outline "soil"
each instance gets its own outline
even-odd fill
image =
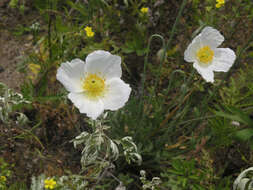
[[[1,33],[0,38],[0,82],[1,82],[7,85],[8,87],[18,91],[20,90],[20,84],[22,84],[24,77],[21,73],[17,71],[17,67],[21,56],[23,56],[24,48],[21,41],[17,40],[12,36],[8,30],[0,30]]]
[[[1,82],[7,85],[8,87],[18,91],[20,90],[20,84],[22,84],[24,77],[21,73],[17,71],[18,64],[21,60],[22,56],[24,56],[24,52],[26,48],[27,50],[26,44],[30,42],[24,38],[26,37],[17,38],[19,37],[14,36],[13,31],[13,30],[17,25],[18,24],[20,19],[20,15],[18,14],[14,14],[8,7],[8,0],[1,0],[0,5],[0,82]]]
[[[47,126],[43,125],[41,129],[32,132],[41,137],[41,141],[28,134],[26,131],[29,131],[34,124],[29,122],[29,126],[19,126],[17,125],[9,126],[0,122],[0,142],[1,146],[0,155],[6,162],[14,165],[11,169],[13,172],[11,182],[16,182],[23,179],[29,184],[31,177],[44,173],[49,176],[54,175],[63,175],[63,170],[68,169],[74,171],[80,170],[79,155],[78,151],[73,152],[73,146],[70,142],[74,135],[72,134],[69,139],[66,139],[65,134],[72,130],[63,129],[58,127],[53,127],[52,124]],[[3,83],[15,91],[20,92],[21,86],[26,78],[25,74],[18,71],[20,65],[29,51],[33,49],[33,37],[29,34],[23,33],[20,35],[15,35],[15,31],[17,31],[18,25],[27,26],[31,25],[34,21],[38,19],[38,13],[29,12],[22,16],[19,11],[8,7],[9,0],[0,0],[0,82]],[[29,119],[36,116],[31,109],[26,113]],[[61,135],[52,133],[53,130],[61,130]],[[46,135],[50,138],[45,138],[45,134],[49,133],[49,132],[53,134]],[[53,138],[58,136],[58,139]]]

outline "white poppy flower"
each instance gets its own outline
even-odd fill
[[[211,27],[205,27],[199,35],[195,37],[184,53],[184,57],[185,61],[189,62],[193,62],[193,66],[204,79],[208,82],[214,82],[214,75],[213,71],[223,72],[227,72],[233,64],[236,58],[234,51],[229,48],[216,48],[224,41],[224,37],[220,33],[219,31]]]
[[[119,56],[113,55],[106,51],[99,50],[91,53],[86,57],[86,63],[79,59],[75,59],[70,62],[62,63],[60,67],[57,72],[57,78],[65,87],[69,92],[68,97],[80,111],[82,113],[86,113],[88,117],[90,117],[95,120],[105,109],[112,110],[116,110],[124,106],[128,99],[131,91],[131,89],[128,84],[124,83],[120,78],[122,74],[121,65],[121,59]]]

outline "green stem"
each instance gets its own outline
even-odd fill
[[[181,5],[177,16],[172,28],[168,42],[165,45],[164,38],[160,35],[156,34],[151,36],[149,40],[148,47],[148,52],[145,58],[144,64],[144,68],[142,81],[141,88],[141,95],[140,99],[141,99],[140,107],[140,111],[141,111],[143,103],[143,99],[144,89],[146,77],[146,69],[148,61],[148,54],[149,56],[151,42],[153,38],[157,37],[161,39],[162,39],[163,44],[163,48],[164,50],[162,54],[160,63],[158,71],[159,74],[156,77],[155,82],[154,89],[151,95],[150,94],[149,102],[154,94],[160,78],[162,66],[165,60],[167,50],[169,47],[175,34],[176,28],[178,24],[179,20],[182,15],[183,10],[187,2],[187,0],[183,0],[182,4]],[[142,118],[144,115],[145,114],[142,114]]]
[[[48,23],[48,40],[49,52],[49,56],[51,62],[52,59],[52,51],[51,38],[51,34],[52,20],[52,16],[49,10],[48,12],[48,20],[49,18]],[[49,0],[48,1],[49,9],[52,10],[52,6],[53,6],[51,1]]]
[[[176,28],[180,18],[182,15],[183,10],[187,2],[187,0],[183,0],[182,5],[181,3],[180,9],[177,16],[171,31],[170,37],[166,45],[166,47],[165,51],[167,51],[167,49],[170,45],[175,34]]]
[[[163,37],[161,35],[156,34],[152,35],[149,39],[148,48],[147,46],[148,51],[145,57],[144,63],[144,67],[142,79],[141,90],[140,96],[139,113],[143,118],[143,112],[142,114],[143,108],[143,98],[145,83],[146,77],[146,73],[148,61],[148,59],[150,51],[151,41],[152,43],[153,38],[158,38],[162,40],[163,46],[163,47],[165,46],[165,42]],[[160,66],[162,63],[161,61]]]
[[[165,92],[165,95],[167,95],[171,87],[172,82],[174,78],[174,75],[177,73],[183,74],[184,76],[184,83],[186,81],[186,77],[185,74],[186,76],[185,72],[184,72],[181,70],[176,70],[172,72],[170,76],[169,84]]]
[[[183,10],[187,2],[187,0],[183,0],[182,5],[181,3],[180,9],[177,16],[172,28],[171,33],[169,39],[167,43],[164,47],[164,52],[163,50],[161,62],[159,68],[159,72],[157,73],[159,73],[156,78],[154,87],[156,87],[153,89],[156,89],[156,88],[158,84],[158,82],[160,78],[162,66],[163,62],[164,63],[166,55],[166,53],[171,44],[172,41],[175,34],[176,28],[179,22],[179,20],[182,15]],[[155,92],[155,90],[154,90],[152,96]]]
[[[152,40],[154,37],[158,37],[162,39],[163,43],[163,47],[164,51],[161,57],[162,57],[161,62],[159,69],[160,71],[162,67],[162,63],[164,62],[166,54],[166,52],[171,43],[172,40],[175,34],[176,28],[178,24],[179,20],[182,15],[183,10],[187,2],[187,0],[183,0],[182,5],[181,3],[180,9],[177,16],[172,28],[170,36],[168,41],[167,44],[164,44],[164,40],[162,36],[157,34],[151,36],[148,45],[148,52],[145,58],[144,67],[143,78],[142,82],[141,95],[142,96],[144,92],[144,88],[146,75],[146,71],[147,61],[150,49],[150,45]],[[160,76],[159,74],[156,79],[155,85],[156,84]],[[156,85],[155,86],[156,88]]]
[[[166,53],[171,44],[172,41],[175,34],[176,28],[179,22],[179,20],[182,15],[183,10],[187,2],[187,0],[183,0],[182,5],[181,3],[180,9],[177,16],[172,28],[171,33],[169,39],[167,43],[164,47],[164,50],[162,56],[161,62],[159,68],[159,72],[157,73],[159,73],[156,78],[155,85],[155,90],[158,84],[158,82],[160,78],[162,66],[162,63],[164,63],[166,55]]]
[[[148,51],[145,57],[144,63],[144,67],[142,80],[141,89],[141,97],[142,97],[144,93],[144,89],[146,77],[146,70],[148,62],[148,59],[150,51],[150,46],[153,39],[154,38],[160,38],[162,40],[163,46],[164,48],[165,46],[164,38],[161,35],[155,34],[151,36],[149,40],[148,47],[147,46]]]

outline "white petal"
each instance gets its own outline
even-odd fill
[[[104,103],[104,105],[105,109],[114,110],[116,110],[124,106],[125,104],[128,100],[130,95],[131,89],[128,84],[124,83],[121,79],[117,78],[114,78],[106,82],[106,84],[108,87],[108,91],[105,96],[102,100]]]
[[[212,65],[214,71],[223,72],[227,72],[233,64],[236,58],[234,51],[229,48],[217,48],[214,53],[214,57]]]
[[[201,40],[203,45],[206,45],[212,47],[210,48],[215,48],[219,46],[224,40],[224,38],[219,31],[211,27],[206,27],[202,30],[201,35]]]
[[[107,79],[110,79],[115,77],[120,78],[122,74],[121,65],[121,57],[114,55],[113,55],[106,51],[101,50],[97,50],[89,54],[86,58],[86,65],[85,67],[87,72],[92,73],[99,73],[104,77]]]
[[[202,45],[201,40],[201,34],[197,35],[189,45],[185,51],[184,54],[184,60],[188,62],[194,62],[196,59],[196,52],[200,49]]]
[[[193,66],[198,72],[206,81],[206,82],[210,82],[213,83],[214,81],[214,74],[212,69],[211,66],[205,67],[203,67],[196,62],[193,64]]]
[[[69,99],[73,102],[75,106],[79,109],[80,113],[83,113],[88,114],[86,115],[94,120],[100,115],[103,113],[104,109],[104,105],[102,101],[100,100],[92,100],[87,98],[85,94],[86,93],[69,93],[68,96]]]
[[[75,59],[70,62],[66,62],[61,64],[62,65],[58,68],[56,77],[64,86],[68,91],[73,92],[81,92],[83,91],[82,87],[81,78],[84,77],[85,69],[84,71],[85,64],[82,60],[78,59]]]

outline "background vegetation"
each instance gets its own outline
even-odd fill
[[[220,8],[216,8],[216,0],[185,0],[181,1],[145,0],[94,0],[90,1],[54,0],[10,0],[5,8],[10,12],[5,17],[19,17],[18,24],[5,26],[17,39],[27,36],[32,36],[32,44],[20,61],[17,69],[26,74],[18,94],[2,84],[0,90],[0,120],[1,137],[0,142],[0,175],[7,178],[0,178],[0,189],[41,189],[40,184],[48,177],[54,178],[60,186],[66,189],[90,188],[97,189],[134,189],[197,189],[220,189],[231,189],[234,181],[241,171],[252,166],[253,111],[253,2],[249,0],[228,1]],[[123,153],[103,175],[96,176],[94,168],[82,169],[80,164],[81,150],[74,148],[71,141],[83,131],[91,131],[88,118],[73,107],[66,96],[67,92],[56,79],[56,71],[62,62],[69,61],[75,58],[85,59],[88,54],[101,48],[122,57],[123,78],[133,89],[130,99],[125,107],[116,112],[109,112],[105,124],[112,127],[106,131],[108,136],[119,140],[128,135],[132,137],[142,158],[142,164],[128,163]],[[235,64],[228,73],[215,73],[215,84],[206,83],[194,70],[191,63],[186,63],[183,58],[184,52],[191,40],[205,26],[212,26],[221,32],[225,38],[224,47],[229,47],[235,51],[237,56]],[[85,30],[87,26],[92,28],[95,36],[88,36]],[[148,12],[140,10],[147,6]]]

